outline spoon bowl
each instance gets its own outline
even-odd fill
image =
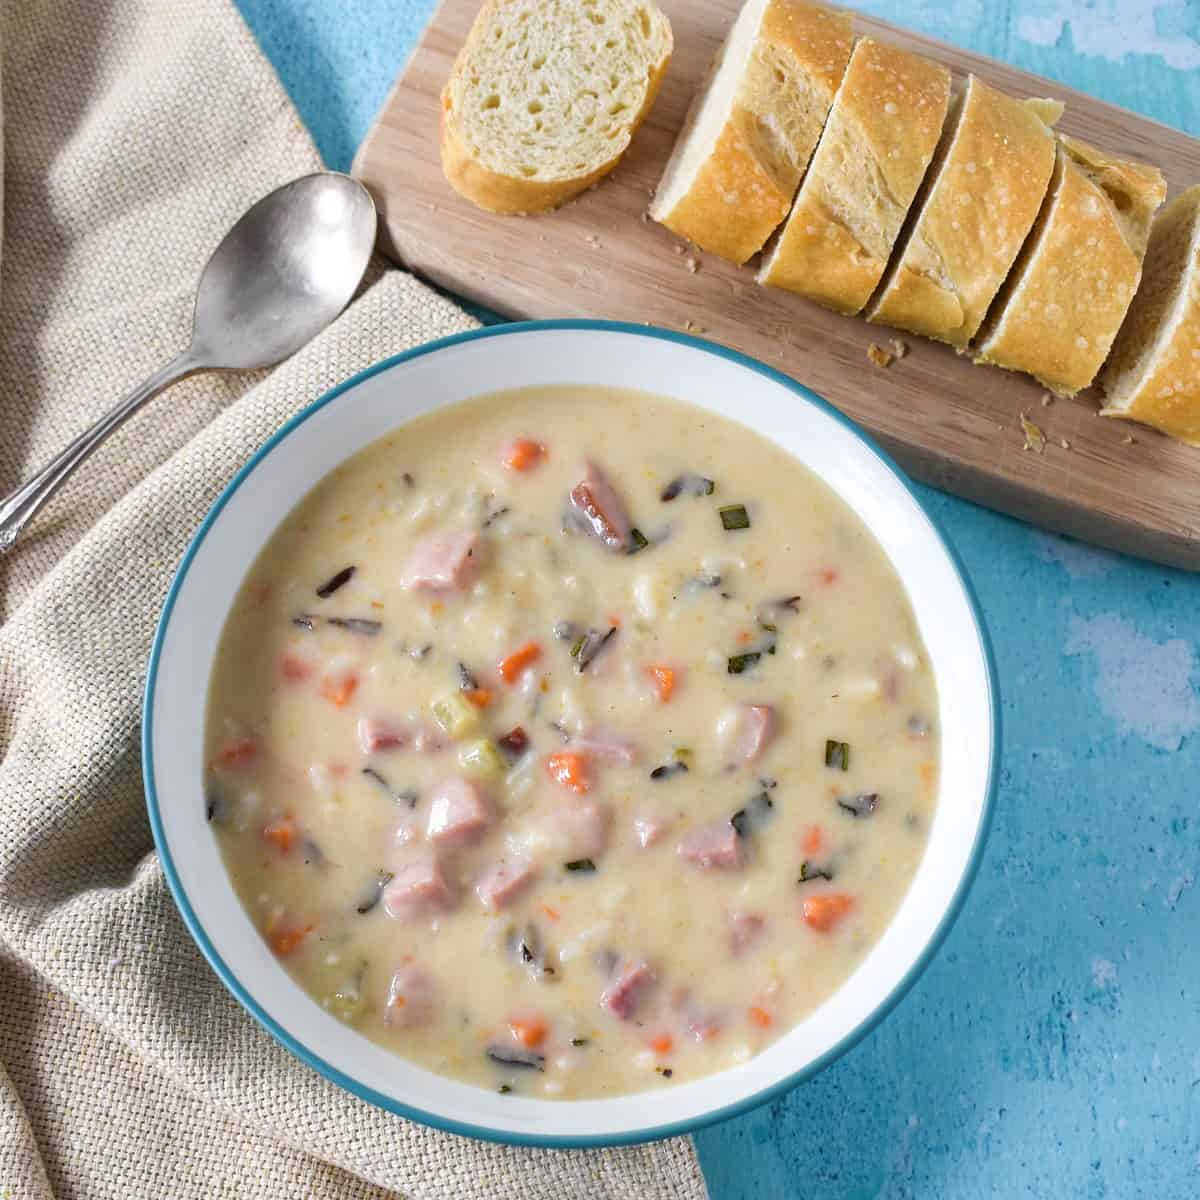
[[[376,214],[370,194],[356,181],[337,173],[317,173],[294,180],[261,199],[244,214],[213,253],[200,278],[195,305],[191,353],[199,365],[223,369],[247,369],[270,366],[295,352],[320,332],[348,304],[360,282],[372,252],[376,229]]]

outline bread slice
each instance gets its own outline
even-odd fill
[[[964,350],[977,331],[1036,219],[1055,165],[1055,140],[1048,126],[1061,114],[1062,106],[1052,101],[1021,102],[998,91],[972,75],[952,103],[951,115],[916,208],[868,314],[868,320],[942,340]]]
[[[1101,414],[1140,421],[1193,445],[1200,446],[1200,184],[1177,196],[1158,217],[1152,230],[1141,284],[1117,337],[1101,379],[1107,400]]]
[[[525,214],[554,208],[575,196],[613,170],[654,101],[674,45],[668,20],[651,0],[485,0],[442,92],[441,155],[444,174],[456,191],[482,208],[501,214]]]
[[[914,199],[940,138],[950,99],[951,72],[931,61],[867,37],[856,43],[824,131],[786,223],[766,252],[758,281],[799,292],[837,311],[856,314],[867,302],[881,278],[907,212]]]
[[[1137,289],[1153,214],[1165,198],[1166,182],[1157,168],[1114,158],[1079,140],[1060,135],[1054,173],[1035,226],[985,321],[978,342],[976,361],[1028,372],[1057,394],[1072,395],[1091,384],[1103,363]]]
[[[740,264],[756,253],[788,213],[798,185],[820,135],[854,44],[849,14],[799,0],[747,0],[714,62],[709,81],[697,94],[659,184],[649,215],[703,249]]]

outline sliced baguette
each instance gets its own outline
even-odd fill
[[[1101,415],[1127,418],[1145,423],[1193,445],[1200,445],[1200,184],[1177,196],[1163,211],[1153,226],[1140,286],[1116,340],[1100,381],[1107,399]]]
[[[1054,173],[1038,219],[981,330],[976,361],[1030,373],[1057,394],[1071,395],[1090,385],[1103,363],[1136,291],[1154,212],[1165,198],[1166,182],[1157,168],[1114,158],[1083,142],[1060,134]]]
[[[507,215],[545,211],[571,199],[613,169],[654,101],[673,48],[670,24],[652,0],[485,0],[442,92],[441,155],[444,174],[456,191],[483,209]]]
[[[766,252],[758,282],[796,291],[840,312],[855,314],[866,304],[881,278],[903,222],[937,146],[949,104],[951,77],[947,69],[931,61],[867,37],[856,44],[825,128],[788,220]]]
[[[850,15],[798,0],[747,0],[717,57],[708,83],[696,96],[649,208],[651,217],[703,249],[740,264],[756,253],[786,216],[823,127],[853,45]]]
[[[1055,165],[1055,140],[1048,126],[1061,114],[1062,106],[1050,101],[1021,102],[1000,92],[971,75],[962,94],[956,95],[946,130],[924,188],[924,194],[897,249],[867,319],[910,331],[965,349],[977,331],[1036,219]]]

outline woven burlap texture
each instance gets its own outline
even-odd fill
[[[398,1192],[422,1198],[704,1197],[704,1187],[690,1141],[608,1151],[554,1152],[492,1146],[430,1131],[356,1101],[289,1056],[228,996],[188,938],[166,888],[145,817],[138,747],[141,689],[155,621],[174,569],[206,508],[255,447],[301,406],[380,357],[472,325],[468,317],[405,274],[377,269],[350,310],[306,349],[270,374],[195,377],[154,402],[79,470],[0,567],[0,1195],[16,1200],[312,1197],[351,1200]],[[227,0],[4,0],[0,10],[5,189],[0,281],[0,494],[6,492],[187,340],[192,286],[203,261],[236,216],[271,187],[320,166],[315,150],[269,66]]]

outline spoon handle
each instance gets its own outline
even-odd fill
[[[161,367],[128,394],[108,413],[73,441],[36,475],[0,501],[0,555],[11,548],[25,526],[74,471],[106,437],[161,390],[202,366],[189,349]]]

